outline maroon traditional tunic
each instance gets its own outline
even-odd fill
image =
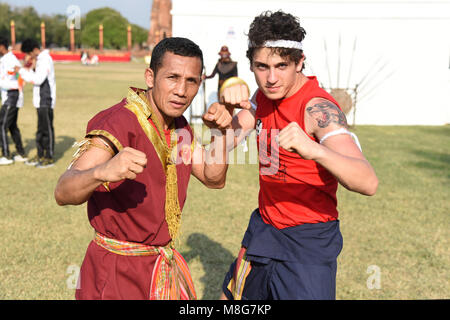
[[[90,120],[87,127],[87,136],[100,135],[109,139],[119,151],[125,147],[130,147],[144,152],[147,156],[147,165],[143,172],[137,175],[135,180],[125,180],[109,184],[109,191],[102,185],[95,190],[88,202],[87,208],[89,221],[95,231],[109,238],[139,243],[154,246],[166,246],[171,240],[165,217],[166,176],[162,164],[154,147],[138,119],[139,116],[144,116],[151,122],[149,117],[151,110],[141,92],[131,88],[128,97],[116,105],[99,113]],[[80,272],[79,285],[76,294],[76,299],[148,299],[153,268],[157,256],[124,256],[113,253],[91,242],[88,247]],[[179,205],[182,210],[186,198],[192,163],[176,162]],[[177,150],[181,150],[184,145],[188,145],[191,151],[192,131],[184,117],[174,119],[176,129],[186,133],[178,136]],[[130,102],[138,106],[139,115],[126,108]]]

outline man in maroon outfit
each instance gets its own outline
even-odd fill
[[[86,138],[80,145],[78,153],[68,170],[61,175],[55,190],[55,199],[59,205],[88,203],[87,207],[89,220],[96,233],[88,248],[81,269],[78,288],[76,294],[76,299],[196,299],[195,293],[187,265],[174,247],[174,241],[179,231],[181,212],[186,198],[189,176],[193,175],[209,188],[220,188],[224,187],[227,167],[224,131],[231,125],[231,114],[224,106],[217,103],[211,105],[203,117],[205,124],[212,129],[212,142],[208,152],[195,142],[191,129],[182,115],[196,95],[201,82],[203,59],[201,49],[190,40],[183,38],[168,38],[163,40],[154,48],[150,67],[144,72],[148,90],[130,88],[127,97],[114,106],[99,113],[90,120],[87,127]]]

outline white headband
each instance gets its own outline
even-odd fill
[[[262,47],[275,48],[289,48],[302,50],[302,43],[297,41],[287,40],[268,40],[270,41],[266,41],[262,46]],[[250,46],[253,47],[255,47],[251,44]]]

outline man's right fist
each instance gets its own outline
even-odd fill
[[[229,108],[229,107],[245,109],[251,109],[251,104],[249,100],[249,89],[247,85],[244,81],[239,78],[230,78],[225,81],[220,91],[220,102],[224,104]]]
[[[133,180],[136,178],[137,174],[142,173],[147,163],[147,159],[146,154],[138,150],[128,147],[126,147],[105,163],[99,167],[99,179],[104,182],[117,182],[125,179],[129,179]]]
[[[232,110],[231,112],[226,108],[224,104],[221,104],[216,102],[211,105],[206,112],[202,117],[203,120],[206,126],[210,128],[215,128],[221,130],[225,130],[231,126],[232,116]]]

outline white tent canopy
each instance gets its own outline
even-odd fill
[[[450,1],[378,1],[348,0],[344,1],[246,0],[172,0],[173,35],[187,37],[200,45],[204,54],[206,73],[210,74],[219,57],[218,53],[222,45],[228,45],[233,60],[238,61],[239,76],[246,80],[253,91],[257,88],[246,57],[248,28],[254,17],[266,10],[276,11],[280,9],[298,16],[307,33],[303,44],[306,61],[305,75],[316,75],[325,89],[342,88],[352,95],[357,91],[355,120],[351,111],[348,115],[349,123],[384,125],[442,125],[450,122]],[[192,107],[195,114],[201,114],[205,99],[207,106],[216,99],[217,78],[206,80],[206,94],[201,89]]]

